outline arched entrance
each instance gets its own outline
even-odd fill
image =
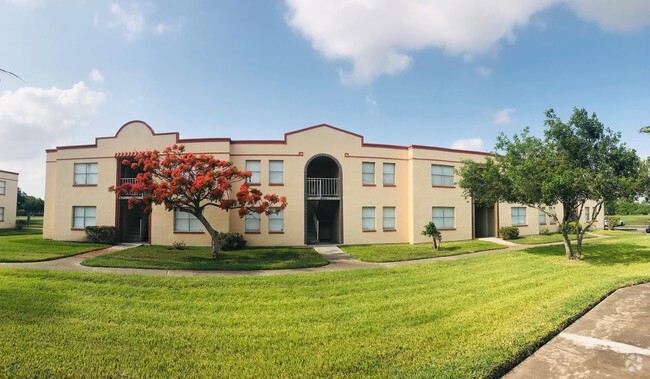
[[[330,243],[343,243],[342,192],[342,171],[340,163],[333,156],[326,154],[317,154],[309,159],[305,167],[305,244]]]

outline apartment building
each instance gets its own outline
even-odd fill
[[[84,227],[90,225],[115,225],[120,241],[139,241],[167,245],[180,240],[189,245],[209,245],[210,238],[196,219],[188,213],[167,211],[158,205],[146,215],[140,207],[128,209],[128,196],[118,198],[107,190],[110,186],[135,180],[137,173],[120,163],[138,151],[161,149],[174,144],[183,144],[188,152],[209,154],[223,160],[231,160],[238,167],[252,172],[251,184],[265,192],[287,196],[288,208],[276,215],[239,217],[235,211],[227,213],[217,209],[208,209],[206,215],[218,231],[241,232],[252,246],[275,245],[301,245],[321,242],[355,244],[378,243],[416,243],[429,241],[420,233],[425,224],[433,220],[442,231],[444,240],[449,241],[495,236],[500,225],[516,225],[522,235],[538,234],[542,227],[555,227],[535,209],[516,204],[497,204],[482,208],[462,196],[454,171],[462,159],[484,160],[488,153],[417,145],[402,146],[364,142],[364,136],[324,124],[289,132],[280,140],[233,140],[229,138],[182,139],[178,133],[157,133],[143,121],[132,121],[121,127],[114,137],[97,138],[93,145],[65,146],[47,150],[44,238],[60,240],[80,240],[84,238]]]
[[[18,182],[18,173],[8,171],[0,170],[0,229],[10,228],[14,228],[16,223],[17,198]]]

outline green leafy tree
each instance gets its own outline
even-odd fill
[[[567,259],[580,259],[582,252],[582,242],[584,235],[597,219],[605,202],[632,195],[647,182],[647,170],[642,170],[642,163],[634,150],[628,148],[620,142],[620,133],[615,133],[601,123],[593,113],[590,117],[586,110],[574,108],[573,113],[567,122],[563,122],[552,109],[546,111],[544,138],[533,136],[528,128],[510,138],[502,134],[498,137],[495,155],[486,158],[485,162],[464,161],[457,172],[461,177],[459,184],[466,198],[473,198],[475,202],[482,204],[493,204],[498,201],[524,204],[542,211],[557,223],[563,236]],[[588,219],[580,224],[585,206],[590,199],[596,202]],[[577,239],[575,250],[569,238],[571,222],[577,223]],[[561,220],[555,212],[550,212],[548,207],[559,203],[563,205],[564,210]]]
[[[440,248],[442,237],[441,233],[437,228],[434,223],[430,221],[429,223],[425,225],[424,229],[421,234],[428,237],[432,238],[433,242],[433,247],[435,250],[439,250]]]
[[[17,196],[17,210],[24,210],[28,215],[37,214],[42,214],[44,210],[44,201],[41,199],[27,194],[18,187]]]

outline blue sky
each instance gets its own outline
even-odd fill
[[[285,132],[325,122],[364,135],[367,142],[430,145],[491,151],[499,131],[512,135],[529,125],[536,134],[542,132],[545,110],[552,107],[565,119],[574,106],[586,108],[612,129],[623,133],[623,140],[645,157],[650,154],[650,136],[638,134],[638,129],[650,123],[650,2],[639,0],[539,0],[449,1],[445,0],[397,1],[384,0],[166,1],[0,0],[0,31],[3,37],[0,66],[21,76],[24,82],[4,75],[0,82],[0,169],[21,171],[21,187],[32,195],[44,195],[44,150],[58,145],[92,143],[97,136],[112,136],[123,123],[135,119],[145,120],[158,132],[179,131],[182,137],[230,137],[236,139],[280,139]]]

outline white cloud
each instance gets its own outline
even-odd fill
[[[493,69],[483,66],[481,66],[476,69],[476,72],[480,75],[484,77],[488,77],[492,75],[493,71]]]
[[[615,2],[608,0],[503,0],[481,1],[435,0],[406,1],[378,0],[332,0],[324,1],[302,0],[285,0],[288,10],[285,21],[310,42],[314,48],[330,60],[343,60],[351,63],[351,70],[340,70],[341,80],[345,83],[367,84],[381,75],[395,75],[409,68],[412,63],[411,53],[424,49],[433,48],[440,49],[448,54],[461,56],[466,59],[492,51],[502,42],[515,43],[517,30],[528,25],[532,16],[557,4],[565,4],[584,19],[597,22],[603,29],[619,31],[638,30],[650,24],[650,2],[643,0],[622,0]]]
[[[21,187],[31,194],[42,195],[44,184],[44,150],[58,145],[76,142],[77,136],[89,133],[89,116],[96,113],[106,101],[104,93],[89,89],[81,80],[69,89],[52,88],[22,87],[14,91],[5,91],[0,94],[0,139],[3,143],[0,152],[0,160],[4,169],[21,171]]]
[[[460,139],[455,141],[451,146],[452,149],[470,150],[479,151],[484,150],[484,143],[482,139],[478,138],[471,138],[469,139]]]
[[[571,9],[575,11],[578,16],[586,20],[595,22],[604,30],[616,32],[634,32],[639,31],[650,25],[650,2],[646,0],[621,0],[617,1],[605,0],[569,0],[567,3]]]
[[[496,112],[492,115],[492,120],[494,124],[507,124],[511,123],[512,119],[512,115],[514,114],[515,110],[514,108],[505,108],[507,109],[503,109]]]
[[[368,94],[365,98],[366,107],[369,114],[374,116],[379,114],[378,102],[377,101],[372,94]]]
[[[158,36],[172,32],[177,32],[181,30],[187,22],[187,18],[181,17],[174,23],[159,23],[153,27],[152,32],[153,34]]]
[[[132,41],[138,37],[144,30],[146,22],[143,10],[139,3],[136,2],[129,4],[128,9],[124,9],[119,3],[112,3],[109,8],[115,19],[116,20],[108,24],[109,27],[121,27],[126,40]]]
[[[103,84],[105,81],[105,79],[102,73],[97,69],[93,68],[90,73],[89,76],[91,80],[97,83]]]

